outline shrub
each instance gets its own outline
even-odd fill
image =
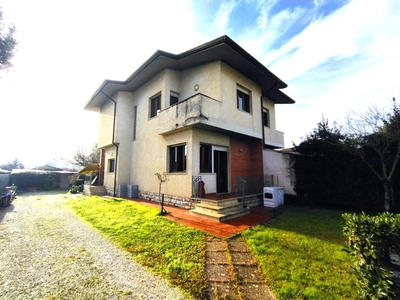
[[[400,270],[397,262],[393,262],[393,257],[400,254],[400,215],[387,213],[371,216],[363,214],[343,214],[345,221],[343,228],[344,235],[347,239],[347,246],[345,250],[351,254],[355,260],[352,268],[357,278],[357,286],[360,296],[364,299],[399,299],[400,295]]]
[[[70,193],[72,194],[76,194],[76,193],[80,192],[80,186],[74,185],[72,185],[70,189]]]

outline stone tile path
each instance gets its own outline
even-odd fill
[[[257,263],[250,251],[246,243],[242,237],[240,235],[227,239],[223,239],[215,237],[209,237],[206,246],[206,273],[208,284],[209,299],[249,300],[272,300],[276,298],[266,283],[264,276],[260,271]]]

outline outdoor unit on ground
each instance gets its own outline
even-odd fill
[[[282,187],[264,187],[263,196],[263,198],[264,206],[269,207],[276,207],[284,204],[284,188]]]

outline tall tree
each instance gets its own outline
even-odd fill
[[[24,169],[24,165],[16,158],[15,159],[3,165],[0,165],[0,169],[8,170],[10,171],[14,169]]]
[[[4,28],[5,30],[5,26],[3,23],[3,14],[0,6],[0,70],[7,70],[11,67],[12,67],[11,59],[12,59],[14,55],[14,51],[17,44],[17,42],[14,37],[15,30],[15,26],[13,25],[9,26],[5,32]]]
[[[384,201],[383,206],[385,211],[388,211],[396,205],[395,201],[393,185],[393,178],[400,161],[400,108],[394,97],[392,103],[392,108],[389,110],[381,109],[376,106],[368,106],[366,113],[353,113],[347,120],[347,124],[346,128],[348,136],[344,144],[346,150],[358,156],[378,179],[382,183],[384,191]]]

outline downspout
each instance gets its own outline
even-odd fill
[[[263,148],[265,148],[265,136],[264,123],[264,119],[263,108],[264,110],[263,102],[263,98],[265,94],[262,94],[260,97],[261,108],[262,116],[262,134]],[[267,93],[277,86],[278,84],[279,83],[275,80],[274,79],[275,83],[266,93]]]
[[[116,185],[117,175],[118,157],[118,151],[119,147],[118,143],[115,142],[115,135],[116,117],[116,111],[117,105],[116,101],[106,94],[101,90],[100,92],[104,95],[110,100],[114,103],[114,107],[113,124],[112,139],[112,143],[115,147],[116,148],[116,152],[114,168],[114,180],[113,195],[115,198],[116,194]]]

